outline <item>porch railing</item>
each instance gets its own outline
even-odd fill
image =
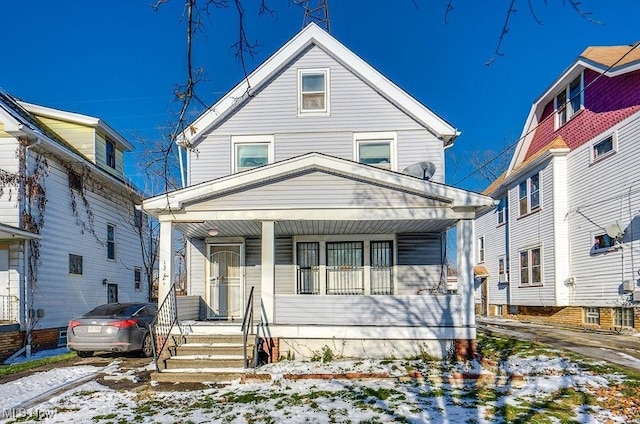
[[[320,292],[319,275],[320,277],[319,270],[316,266],[312,268],[298,268],[297,285],[297,294],[319,294]]]
[[[18,312],[19,298],[13,295],[0,295],[0,321],[17,321],[18,316]]]
[[[178,322],[176,291],[176,286],[174,282],[171,287],[168,293],[157,312],[157,316],[151,325],[152,345],[156,371],[160,371],[158,363],[161,354],[169,338],[171,332],[173,328]]]
[[[364,267],[351,267],[337,266],[335,267],[327,267],[327,295],[357,295],[364,294]]]
[[[370,278],[371,290],[371,294],[376,295],[393,295],[393,275],[391,267],[375,267],[371,269]]]
[[[242,324],[243,340],[244,363],[246,369],[248,366],[248,360],[247,349],[249,334],[255,334],[254,329],[253,320],[254,298],[253,294],[254,292],[254,288],[252,285],[250,292],[247,302],[245,310]],[[257,363],[258,358],[257,357],[258,347],[257,342],[254,347],[253,359],[254,365],[253,367],[255,368]]]

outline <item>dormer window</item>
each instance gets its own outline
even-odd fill
[[[556,113],[556,120],[555,125],[556,129],[562,126],[584,107],[583,77],[581,73],[565,87],[555,98],[555,102],[554,106]]]
[[[115,144],[111,141],[107,139],[105,140],[106,144],[106,154],[105,159],[106,165],[114,169],[116,168],[116,155]]]
[[[238,172],[265,165],[273,162],[273,142],[274,138],[271,134],[264,136],[236,136],[232,137],[232,172]]]
[[[319,70],[299,70],[298,75],[299,85],[298,89],[299,93],[299,114],[328,114],[329,110],[329,91],[328,89],[329,69],[321,69]]]

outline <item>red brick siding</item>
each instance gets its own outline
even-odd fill
[[[4,332],[0,333],[0,361],[4,361],[17,351],[23,346],[24,342],[24,332],[18,330],[16,331]]]
[[[45,349],[53,349],[58,347],[58,328],[48,328],[50,329],[33,330],[32,335],[32,348],[33,352]]]
[[[588,69],[584,71],[586,89],[584,95],[585,108],[556,131],[554,127],[554,104],[553,100],[546,105],[543,112],[541,122],[535,133],[524,160],[526,160],[558,136],[562,137],[570,149],[575,149],[640,110],[640,70],[613,78],[607,77],[602,77],[595,81],[599,74]]]

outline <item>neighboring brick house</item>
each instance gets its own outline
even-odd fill
[[[638,282],[640,271],[640,68],[640,47],[630,46],[588,47],[533,104],[508,170],[484,191],[498,201],[496,207],[479,213],[475,222],[477,294],[477,309],[481,314],[544,320],[595,328],[640,329],[640,289]]]

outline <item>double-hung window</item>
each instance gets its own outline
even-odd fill
[[[542,284],[541,251],[540,247],[519,251],[520,263],[520,285],[538,285]]]
[[[375,133],[354,133],[354,143],[355,161],[361,163],[375,166],[386,169],[393,170],[397,169],[396,162],[396,144],[397,134],[394,132],[379,132]]]
[[[274,136],[236,136],[232,137],[232,170],[234,173],[265,165],[273,162],[274,148]]]
[[[507,269],[506,264],[506,259],[505,257],[501,257],[499,258],[498,259],[498,283],[507,283],[508,281]]]
[[[329,69],[310,69],[308,70],[298,70],[298,108],[299,114],[329,114]]]
[[[497,207],[497,225],[501,225],[506,223],[508,219],[507,198],[506,195],[500,199],[498,204]]]
[[[482,263],[485,262],[485,237],[481,235],[478,239],[478,263]]]
[[[540,178],[539,174],[535,174],[520,183],[518,187],[519,193],[519,214],[522,216],[540,209]]]
[[[116,168],[116,153],[115,144],[111,141],[107,139],[105,140],[106,148],[105,159],[106,165],[114,169]]]
[[[567,85],[555,98],[554,103],[555,101],[556,123],[556,129],[563,125],[574,116],[577,112],[581,110],[584,104],[583,85],[583,78],[581,73]]]
[[[135,267],[134,270],[134,289],[137,291],[141,290],[142,282],[142,269],[139,267]]]
[[[107,224],[107,258],[110,260],[115,260],[115,226],[111,224]]]

